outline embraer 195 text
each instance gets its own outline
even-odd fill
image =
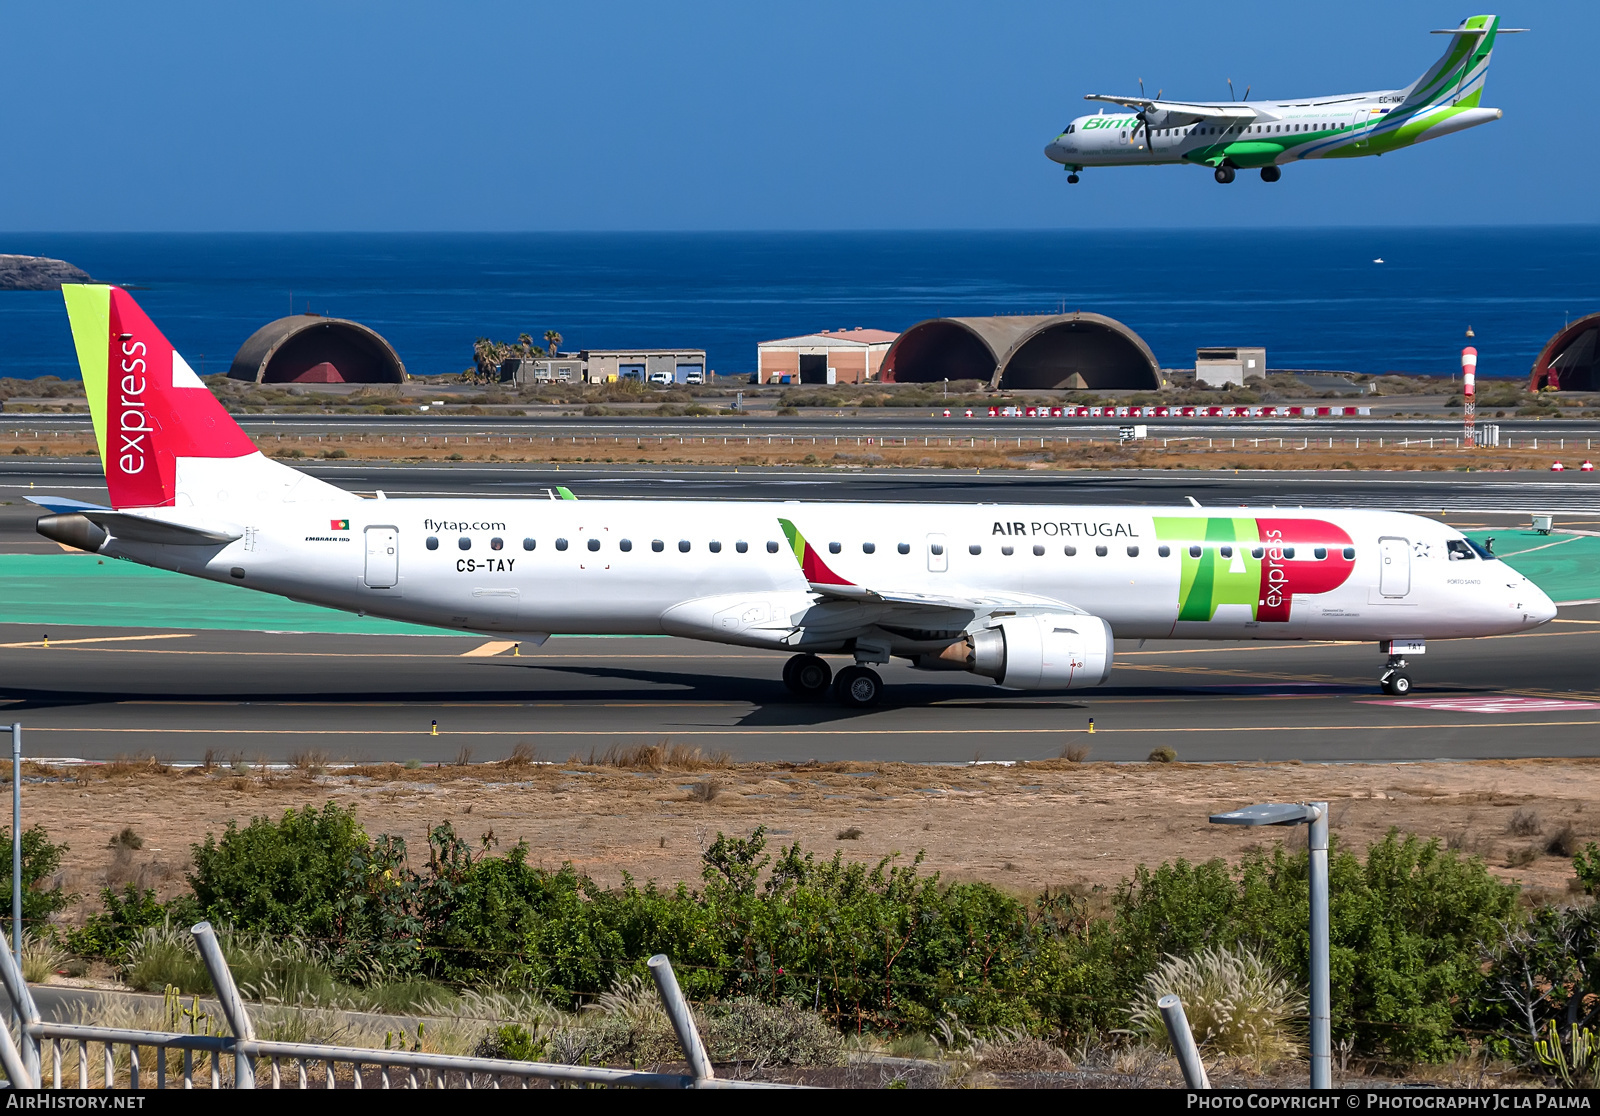
[[[1219,183],[1233,182],[1237,169],[1259,168],[1264,181],[1278,181],[1282,165],[1302,160],[1380,155],[1501,118],[1502,110],[1479,106],[1496,34],[1517,33],[1526,29],[1502,29],[1494,14],[1466,18],[1458,28],[1432,32],[1452,36],[1447,52],[1421,77],[1403,89],[1265,102],[1183,102],[1092,94],[1084,99],[1120,105],[1126,111],[1079,117],[1044,149],[1050,159],[1064,165],[1073,184],[1085,167],[1173,164],[1208,166]]]
[[[1384,511],[998,505],[640,500],[361,498],[262,455],[124,289],[70,284],[64,292],[112,506],[40,495],[39,533],[82,550],[343,610],[542,644],[550,633],[665,634],[789,653],[784,682],[802,696],[832,691],[846,706],[872,705],[883,685],[872,667],[898,656],[925,670],[972,672],[1016,689],[1066,690],[1099,685],[1112,670],[1113,638],[1379,640],[1390,655],[1382,685],[1393,694],[1410,690],[1404,655],[1422,652],[1426,640],[1512,633],[1546,623],[1557,609],[1539,588],[1443,523]],[[835,678],[820,653],[852,657]]]

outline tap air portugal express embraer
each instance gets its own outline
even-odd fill
[[[1501,110],[1479,105],[1496,35],[1527,30],[1502,28],[1494,14],[1466,18],[1458,28],[1432,32],[1452,36],[1445,54],[1421,77],[1402,89],[1264,102],[1182,102],[1093,94],[1084,99],[1120,105],[1124,111],[1079,117],[1044,149],[1048,158],[1065,166],[1071,184],[1085,167],[1184,164],[1212,167],[1218,183],[1231,183],[1238,169],[1259,168],[1262,179],[1271,183],[1281,178],[1281,165],[1298,161],[1380,155],[1501,118]]]
[[[1103,684],[1113,667],[1113,638],[1379,641],[1390,656],[1381,681],[1391,694],[1410,691],[1405,655],[1422,653],[1426,640],[1516,632],[1549,621],[1557,609],[1539,588],[1449,527],[1425,518],[1383,511],[1121,506],[549,499],[363,498],[263,456],[126,291],[104,285],[67,285],[64,293],[112,506],[41,496],[40,534],[87,551],[324,606],[460,631],[501,634],[539,645],[552,633],[664,634],[789,653],[783,680],[797,695],[820,696],[828,687],[848,707],[874,704],[883,684],[872,666],[900,657],[927,671],[968,671],[1016,689],[1069,690]],[[853,658],[835,677],[820,653]]]

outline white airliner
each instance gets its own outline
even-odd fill
[[[1510,633],[1550,621],[1557,609],[1540,589],[1449,527],[1425,518],[1379,511],[1069,506],[645,500],[395,499],[359,497],[263,456],[124,290],[98,284],[63,289],[107,479],[111,507],[40,495],[40,534],[84,550],[319,605],[466,632],[497,633],[540,645],[552,633],[666,634],[789,653],[784,680],[799,695],[833,694],[849,707],[876,703],[883,684],[872,666],[899,656],[924,669],[972,672],[1016,689],[1068,690],[1099,685],[1111,674],[1114,638],[1378,640],[1390,656],[1381,683],[1392,694],[1411,690],[1405,655],[1422,653],[1426,640]],[[835,678],[821,653],[853,658]]]
[[[1479,104],[1496,36],[1527,30],[1500,27],[1496,15],[1479,15],[1463,20],[1459,27],[1432,32],[1452,36],[1444,54],[1429,70],[1405,88],[1251,103],[1246,101],[1186,102],[1156,98],[1089,94],[1084,99],[1116,104],[1121,111],[1082,116],[1072,121],[1044,150],[1048,158],[1065,166],[1071,184],[1085,167],[1180,164],[1210,167],[1217,182],[1231,184],[1238,169],[1258,168],[1263,181],[1277,182],[1283,165],[1300,161],[1377,156],[1499,119],[1502,111]]]

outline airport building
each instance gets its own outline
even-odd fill
[[[576,353],[562,353],[554,357],[525,357],[508,359],[500,365],[501,381],[528,387],[543,383],[603,383],[630,380],[659,383],[663,375],[670,384],[705,383],[707,372],[705,350],[658,350],[583,350]]]
[[[848,330],[825,330],[812,334],[758,343],[757,383],[820,384],[855,384],[877,379],[884,359],[899,334],[889,331],[856,327]]]
[[[283,317],[260,328],[247,339],[236,354],[228,373],[230,378],[262,384],[404,383],[408,377],[403,363],[391,345],[381,335],[360,323],[308,313]]]
[[[884,357],[880,376],[885,383],[936,383],[946,380],[980,380],[996,390],[1085,389],[1157,389],[1163,384],[1160,367],[1149,346],[1131,328],[1107,316],[1085,312],[1076,313],[932,319],[917,323],[899,336]]]
[[[1248,379],[1264,377],[1266,372],[1266,353],[1263,347],[1209,347],[1198,349],[1195,370],[1197,386],[1224,388],[1231,386],[1243,387]]]
[[[1588,315],[1567,325],[1547,342],[1535,361],[1530,377],[1529,390],[1600,391],[1600,313]]]

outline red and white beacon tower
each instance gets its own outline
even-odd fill
[[[1461,357],[1464,404],[1464,447],[1475,447],[1475,377],[1478,355],[1476,348],[1469,344],[1462,351]],[[1469,325],[1465,335],[1470,339],[1475,335]]]

